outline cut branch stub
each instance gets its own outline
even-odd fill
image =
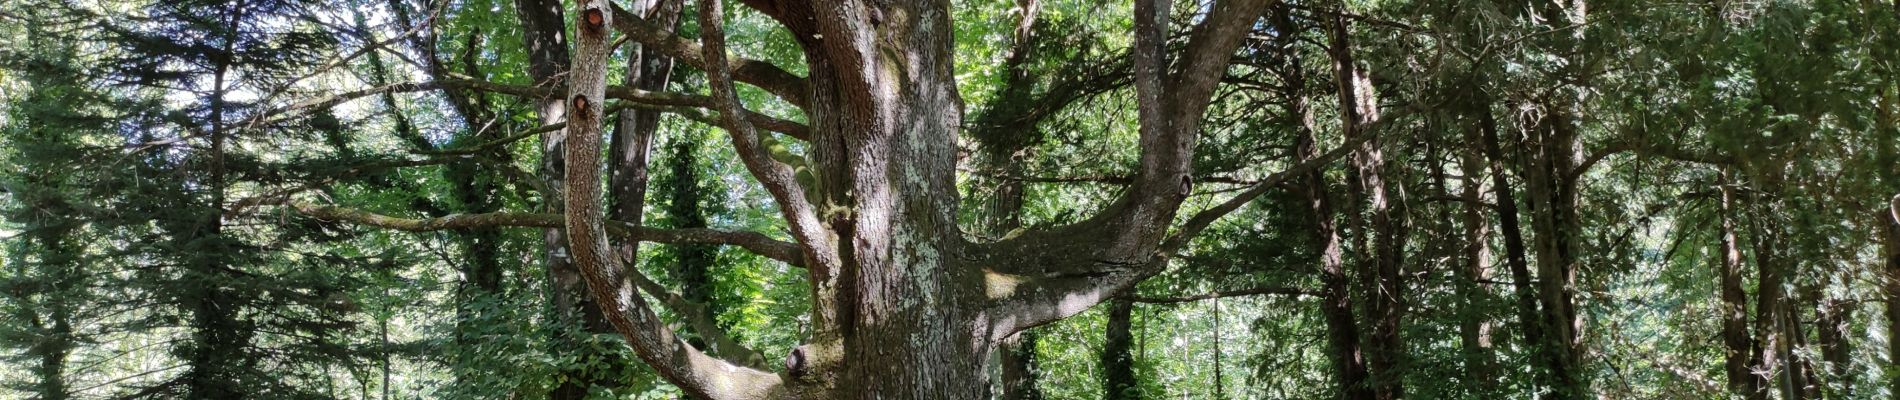
[[[583,13],[583,22],[582,27],[589,33],[598,33],[602,32],[606,25],[604,13],[601,8],[587,8]]]
[[[571,110],[577,116],[582,117],[589,116],[589,109],[590,100],[584,95],[576,95],[573,97]]]

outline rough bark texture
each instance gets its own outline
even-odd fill
[[[1176,211],[1191,187],[1194,134],[1233,51],[1267,1],[1219,1],[1193,28],[1174,69],[1161,67],[1166,4],[1140,3],[1137,73],[1141,98],[1141,170],[1129,192],[1093,217],[1072,225],[1032,231],[994,243],[969,244],[955,222],[957,199],[954,172],[963,109],[954,84],[948,1],[885,4],[880,2],[801,3],[755,0],[747,4],[786,26],[805,49],[809,78],[773,74],[769,64],[727,60],[719,1],[701,3],[701,43],[694,45],[662,32],[640,16],[596,0],[579,5],[576,62],[568,77],[568,139],[544,138],[565,150],[564,196],[564,229],[578,269],[610,323],[661,376],[697,398],[826,398],[975,399],[989,397],[984,367],[997,342],[1030,327],[1072,315],[1158,271],[1163,259],[1157,255]],[[639,276],[627,274],[609,254],[599,184],[607,25],[662,53],[706,70],[719,123],[729,134],[742,162],[779,205],[813,284],[813,336],[791,356],[790,371],[776,375],[712,358],[672,334],[637,294]],[[805,109],[810,125],[808,155],[772,153],[769,134],[756,129],[733,90],[734,80],[756,85]],[[1234,208],[1196,217],[1209,221]],[[546,223],[540,216],[513,222]],[[800,180],[798,169],[814,172]]]
[[[1554,109],[1537,128],[1535,142],[1528,143],[1534,152],[1524,160],[1524,179],[1534,235],[1540,317],[1546,330],[1550,357],[1563,367],[1552,370],[1552,388],[1559,397],[1580,398],[1586,396],[1588,389],[1579,376],[1582,349],[1578,334],[1581,322],[1575,312],[1574,297],[1581,227],[1578,222],[1575,166],[1581,156],[1581,147],[1574,127],[1575,120],[1562,109]]]
[[[1350,288],[1350,281],[1343,262],[1341,240],[1336,227],[1339,216],[1334,210],[1323,170],[1317,169],[1302,173],[1299,182],[1315,221],[1312,231],[1314,242],[1320,246],[1320,310],[1326,324],[1327,353],[1334,369],[1334,380],[1343,399],[1362,400],[1374,398],[1360,343],[1360,332]],[[1312,127],[1317,123],[1305,96],[1306,78],[1298,63],[1292,41],[1293,34],[1282,35],[1280,46],[1287,51],[1289,68],[1285,71],[1288,90],[1292,95],[1288,110],[1298,121],[1299,138],[1295,148],[1297,158],[1311,160],[1317,156],[1318,150]],[[1275,28],[1290,32],[1299,29],[1284,10],[1275,13]]]
[[[657,317],[647,305],[627,269],[608,251],[600,182],[603,164],[600,159],[603,122],[606,66],[610,43],[608,39],[613,13],[607,0],[591,0],[577,4],[576,61],[569,74],[568,115],[569,136],[565,143],[565,233],[573,253],[573,261],[597,304],[614,306],[600,310],[608,322],[630,342],[636,353],[661,375],[696,397],[720,399],[729,398],[756,398],[768,395],[777,388],[778,377],[709,357],[678,338]],[[705,13],[717,18],[718,2],[707,2]],[[708,39],[721,36],[716,26],[705,27]],[[745,374],[717,375],[708,370],[740,372]]]

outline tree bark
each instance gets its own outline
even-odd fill
[[[1886,312],[1889,338],[1900,338],[1900,194],[1896,194],[1889,202],[1890,208],[1878,218],[1882,233],[1881,248],[1885,263],[1885,288]],[[1894,363],[1888,367],[1887,373],[1889,390],[1893,393],[1900,393],[1900,363]],[[1888,353],[1889,360],[1900,360],[1900,340],[1889,340]]]
[[[1116,298],[1107,303],[1107,329],[1101,357],[1105,393],[1104,400],[1136,400],[1142,398],[1139,385],[1134,370],[1134,362],[1132,353],[1133,339],[1131,332],[1133,302],[1126,298]]]
[[[1140,4],[1143,98],[1168,100],[1143,103],[1141,173],[1133,190],[1085,222],[978,245],[965,242],[956,223],[955,144],[962,112],[953,77],[948,1],[921,3],[844,3],[807,8],[799,4],[749,3],[790,30],[803,48],[811,74],[804,102],[812,132],[806,156],[773,154],[762,133],[744,118],[726,59],[720,2],[707,0],[700,8],[701,56],[681,61],[704,65],[720,118],[745,166],[772,195],[803,252],[813,291],[812,338],[790,357],[786,374],[775,375],[714,359],[676,337],[656,319],[623,270],[606,254],[599,196],[599,101],[604,85],[606,34],[589,30],[610,24],[626,32],[647,32],[648,22],[627,11],[601,12],[611,5],[597,0],[582,3],[577,63],[570,77],[570,136],[566,145],[566,232],[584,279],[597,300],[609,306],[608,321],[661,376],[697,398],[915,398],[976,399],[990,396],[984,367],[996,342],[1029,327],[1067,317],[1159,270],[1157,251],[1190,184],[1193,136],[1222,71],[1266,1],[1221,2],[1192,31],[1180,68],[1164,75],[1159,65],[1161,6]],[[648,45],[669,39],[635,37]],[[808,167],[809,179],[800,179],[797,170]]]
[[[1484,155],[1480,145],[1483,141],[1482,129],[1476,125],[1466,129],[1465,139],[1467,143],[1461,151],[1461,223],[1463,227],[1462,263],[1457,271],[1459,295],[1461,344],[1467,379],[1478,396],[1500,396],[1494,370],[1497,362],[1491,334],[1492,324],[1486,303],[1493,295],[1488,283],[1492,268],[1488,236],[1489,222],[1485,215],[1486,207],[1483,202]]]
[[[1577,317],[1574,304],[1577,262],[1581,229],[1578,222],[1575,167],[1581,155],[1574,118],[1568,114],[1568,105],[1545,106],[1551,110],[1535,133],[1531,156],[1526,159],[1523,168],[1535,236],[1540,318],[1545,326],[1550,354],[1554,363],[1563,365],[1552,376],[1553,389],[1560,396],[1578,398],[1588,395],[1588,387],[1581,379],[1579,363],[1583,353],[1578,335],[1581,321]]]
[[[1738,395],[1755,396],[1759,393],[1759,383],[1751,373],[1749,360],[1755,344],[1748,332],[1747,294],[1743,291],[1742,257],[1736,232],[1736,217],[1738,212],[1733,185],[1728,181],[1728,171],[1721,171],[1721,178],[1717,183],[1721,192],[1719,213],[1721,221],[1720,258],[1717,271],[1719,296],[1721,300],[1722,333],[1725,352],[1725,372],[1729,389]]]
[[[1368,370],[1376,399],[1389,400],[1404,397],[1403,373],[1400,369],[1406,352],[1401,331],[1403,308],[1403,288],[1400,257],[1403,239],[1389,199],[1387,183],[1384,179],[1385,164],[1378,139],[1374,138],[1363,142],[1351,158],[1357,178],[1354,193],[1364,195],[1353,197],[1362,203],[1348,214],[1348,218],[1357,219],[1361,207],[1369,214],[1369,220],[1363,230],[1356,230],[1362,240],[1370,238],[1371,247],[1357,249],[1371,253],[1360,258],[1362,283],[1368,298],[1365,304],[1366,317],[1373,327],[1367,338]],[[1367,72],[1357,64],[1350,41],[1346,13],[1342,10],[1334,15],[1329,53],[1332,57],[1342,130],[1348,140],[1371,135],[1366,129],[1381,117],[1377,97]]]
[[[1342,255],[1342,243],[1336,227],[1339,215],[1335,212],[1323,170],[1315,169],[1300,176],[1301,191],[1314,217],[1315,225],[1311,231],[1314,242],[1320,245],[1320,270],[1321,276],[1320,309],[1326,325],[1327,353],[1334,370],[1334,379],[1342,399],[1355,400],[1370,400],[1374,396],[1360,343],[1360,331]],[[1313,128],[1317,123],[1306,97],[1306,77],[1291,39],[1298,33],[1282,34],[1281,46],[1289,60],[1284,73],[1290,98],[1289,113],[1298,120],[1296,128],[1299,134],[1295,148],[1297,157],[1302,160],[1310,160],[1317,156],[1318,150]],[[1285,10],[1274,12],[1275,29],[1297,33],[1299,29]]]
[[[1524,343],[1535,353],[1536,375],[1544,385],[1558,385],[1574,372],[1552,352],[1560,351],[1549,339],[1549,331],[1539,306],[1539,286],[1533,284],[1527,258],[1528,254],[1520,222],[1515,192],[1507,179],[1508,169],[1498,132],[1497,122],[1490,108],[1490,97],[1480,88],[1476,94],[1472,107],[1477,114],[1493,183],[1493,189],[1498,207],[1499,226],[1504,239],[1507,266],[1513,278],[1519,324],[1524,336]],[[1555,392],[1558,398],[1570,399],[1577,396],[1563,392]]]

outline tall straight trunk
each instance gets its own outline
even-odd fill
[[[1349,280],[1342,258],[1342,246],[1335,220],[1338,216],[1331,205],[1323,171],[1315,170],[1302,179],[1303,191],[1315,220],[1315,225],[1312,231],[1315,241],[1321,245],[1321,311],[1326,324],[1328,351],[1342,398],[1352,400],[1375,399],[1361,344],[1360,333],[1353,305]],[[1318,151],[1311,130],[1302,127],[1297,151],[1300,158],[1309,159]],[[1294,99],[1295,109],[1304,109],[1303,99]],[[1311,122],[1311,113],[1303,113],[1307,122]]]
[[[237,40],[237,28],[242,20],[242,1],[225,8],[219,17],[221,25],[228,28],[222,38],[222,48],[214,60],[212,86],[208,101],[209,139],[210,143],[206,179],[202,186],[209,197],[200,212],[206,215],[189,242],[214,243],[211,248],[199,248],[189,256],[186,286],[191,333],[187,361],[189,368],[184,377],[187,398],[235,398],[244,396],[242,387],[233,376],[248,363],[243,358],[243,348],[248,345],[248,335],[240,330],[236,300],[231,288],[224,287],[229,276],[223,252],[231,250],[223,248],[223,207],[226,197],[226,172],[225,157],[227,136],[225,117],[228,106],[225,96],[230,89],[228,76],[232,68],[230,56]]]
[[[528,53],[528,75],[536,86],[553,88],[562,86],[570,64],[562,3],[557,0],[514,0],[516,14],[522,28],[522,42]],[[551,296],[555,314],[561,321],[582,322],[584,310],[589,309],[579,273],[571,264],[571,255],[566,246],[567,241],[561,229],[547,229],[543,233],[545,259],[552,288]],[[540,133],[541,160],[536,174],[545,182],[542,198],[544,209],[550,212],[560,212],[565,164],[562,151],[567,129],[558,129]],[[548,97],[533,100],[539,122],[543,125],[565,122],[567,109],[562,99]]]
[[[1760,276],[1757,291],[1755,332],[1758,339],[1754,370],[1765,382],[1764,389],[1773,388],[1781,393],[1781,399],[1796,399],[1800,394],[1795,384],[1797,379],[1791,374],[1792,338],[1788,337],[1790,319],[1788,308],[1784,303],[1788,299],[1785,288],[1787,278],[1778,253],[1782,237],[1773,223],[1766,221],[1757,221],[1757,230],[1754,241],[1755,253]]]
[[[1101,360],[1105,393],[1104,400],[1134,400],[1142,398],[1134,371],[1134,363],[1132,354],[1133,338],[1131,331],[1133,302],[1125,297],[1112,300],[1107,304],[1107,334],[1104,341]]]
[[[1888,329],[1887,334],[1889,338],[1900,338],[1900,193],[1890,200],[1890,208],[1877,217],[1877,223],[1881,228],[1881,249],[1885,263],[1885,307]],[[1889,364],[1887,373],[1889,390],[1893,393],[1900,393],[1900,361]],[[1888,360],[1900,360],[1900,340],[1890,339],[1888,343]]]
[[[1375,397],[1384,400],[1404,398],[1403,376],[1399,370],[1405,351],[1401,334],[1401,320],[1403,313],[1403,285],[1401,281],[1400,255],[1402,237],[1389,200],[1387,182],[1383,179],[1385,166],[1379,140],[1375,138],[1365,141],[1350,157],[1356,176],[1352,198],[1361,203],[1347,217],[1355,220],[1362,209],[1369,217],[1363,229],[1354,230],[1362,242],[1370,238],[1370,249],[1363,246],[1357,250],[1370,253],[1359,258],[1363,290],[1366,294],[1365,311],[1372,328],[1367,340],[1368,365]],[[1380,118],[1376,95],[1368,73],[1356,63],[1345,12],[1336,14],[1331,29],[1330,55],[1333,61],[1342,130],[1349,141],[1371,133],[1366,131],[1369,125]]]
[[[1315,169],[1299,176],[1300,195],[1305,199],[1314,221],[1311,232],[1313,242],[1319,246],[1321,291],[1319,305],[1325,324],[1327,344],[1326,354],[1333,368],[1333,379],[1342,400],[1369,400],[1375,398],[1361,343],[1361,332],[1356,314],[1348,275],[1343,260],[1343,246],[1338,229],[1339,214],[1335,210],[1323,169]],[[1317,156],[1319,151],[1314,129],[1318,122],[1307,97],[1307,78],[1293,39],[1304,28],[1296,24],[1285,8],[1277,8],[1270,16],[1275,29],[1284,32],[1276,44],[1284,53],[1284,75],[1289,99],[1289,115],[1294,119],[1298,135],[1295,146],[1296,158],[1304,162]]]
[[[1574,299],[1580,235],[1577,206],[1575,167],[1581,155],[1581,144],[1578,140],[1576,122],[1567,105],[1554,105],[1546,108],[1552,109],[1536,131],[1538,135],[1523,168],[1535,235],[1540,318],[1548,331],[1547,342],[1553,362],[1562,365],[1563,374],[1553,375],[1553,389],[1563,396],[1584,397],[1588,390],[1579,373],[1582,351],[1579,335],[1580,321],[1575,310]]]
[[[1748,332],[1747,296],[1743,289],[1742,256],[1738,242],[1736,217],[1738,212],[1733,184],[1729,181],[1729,171],[1723,170],[1717,183],[1720,190],[1720,213],[1721,224],[1719,262],[1717,271],[1719,296],[1721,300],[1722,335],[1725,350],[1724,369],[1729,389],[1738,395],[1755,396],[1760,395],[1759,382],[1751,373],[1749,361],[1755,344]]]
[[[1507,266],[1513,278],[1519,324],[1523,332],[1524,342],[1534,353],[1535,374],[1544,385],[1557,386],[1569,379],[1573,372],[1568,364],[1561,361],[1555,353],[1560,350],[1549,341],[1549,329],[1540,309],[1538,285],[1533,285],[1528,263],[1528,253],[1520,220],[1515,193],[1507,178],[1508,171],[1495,117],[1490,108],[1490,97],[1480,89],[1475,97],[1473,108],[1477,113],[1485,151],[1492,177],[1499,218],[1499,226],[1504,239]],[[1552,394],[1559,399],[1571,399],[1582,398],[1579,394],[1558,391]]]
[[[1457,270],[1459,306],[1459,325],[1465,376],[1475,394],[1482,396],[1498,396],[1495,368],[1496,356],[1492,343],[1492,323],[1488,317],[1490,305],[1485,302],[1493,297],[1487,281],[1492,269],[1488,236],[1489,221],[1484,214],[1483,191],[1484,157],[1480,144],[1484,142],[1481,127],[1473,126],[1466,130],[1465,139],[1468,144],[1461,149],[1461,223],[1463,227],[1461,262]]]

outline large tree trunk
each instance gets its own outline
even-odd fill
[[[1580,324],[1574,306],[1574,297],[1580,236],[1574,171],[1581,154],[1581,147],[1568,105],[1546,105],[1549,114],[1539,124],[1531,156],[1526,159],[1523,168],[1535,236],[1540,318],[1545,326],[1552,362],[1562,366],[1553,371],[1552,387],[1560,396],[1583,397],[1589,389],[1581,380],[1579,364],[1582,350],[1578,335]]]
[[[787,373],[775,375],[714,359],[675,336],[635,293],[632,277],[608,254],[598,182],[599,127],[609,24],[651,43],[673,40],[644,34],[648,22],[601,0],[580,3],[575,66],[569,77],[565,228],[577,264],[595,300],[612,305],[606,318],[655,371],[693,396],[712,398],[806,397],[813,398],[977,399],[989,397],[985,364],[997,342],[1021,330],[1075,314],[1159,270],[1158,252],[1174,214],[1190,188],[1193,135],[1232,51],[1265,6],[1265,1],[1222,2],[1197,26],[1178,71],[1160,69],[1161,29],[1156,4],[1139,4],[1138,64],[1142,83],[1142,171],[1128,194],[1092,218],[1070,226],[1032,232],[985,245],[966,242],[957,224],[956,142],[963,111],[954,80],[949,2],[875,4],[849,3],[813,8],[759,1],[750,5],[785,25],[804,48],[809,73],[802,102],[810,122],[808,157],[776,155],[766,147],[766,137],[748,121],[731,84],[737,72],[728,68],[720,3],[701,2],[699,55],[689,43],[673,42],[669,49],[706,68],[713,101],[743,163],[774,198],[803,254],[813,289],[812,337],[789,358]],[[813,173],[801,180],[794,164]]]

